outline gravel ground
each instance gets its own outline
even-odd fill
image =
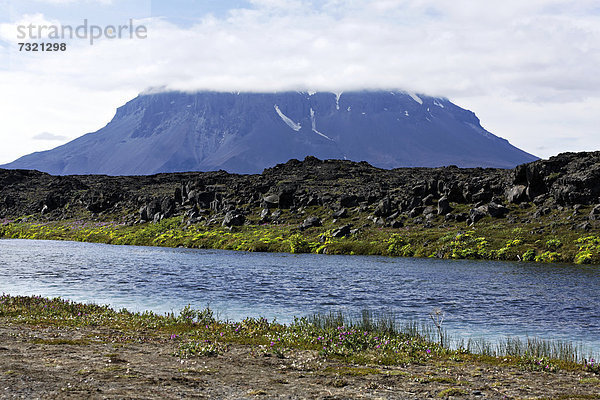
[[[465,399],[530,399],[534,398],[587,399],[600,399],[600,377],[582,372],[561,371],[556,373],[530,372],[511,367],[501,367],[483,364],[450,363],[393,367],[349,365],[323,359],[313,351],[287,352],[284,359],[265,355],[256,347],[233,345],[222,355],[181,360],[173,354],[177,345],[173,341],[139,337],[126,343],[117,343],[118,333],[105,329],[71,329],[14,325],[0,319],[0,399],[57,399],[70,398],[117,399],[165,399],[188,398],[239,399],[400,399],[458,398]]]

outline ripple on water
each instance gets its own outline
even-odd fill
[[[600,293],[600,268],[569,265],[549,265],[421,259],[398,259],[378,257],[269,254],[205,250],[173,249],[46,241],[0,240],[0,292],[68,297],[76,301],[107,303],[117,308],[126,307],[134,311],[149,309],[160,313],[176,311],[188,304],[198,308],[210,305],[222,318],[239,319],[248,316],[262,316],[288,323],[296,316],[339,310],[356,314],[365,309],[389,312],[401,319],[427,321],[429,312],[437,306],[446,312],[445,326],[452,332],[490,338],[512,334],[581,341],[600,351]]]

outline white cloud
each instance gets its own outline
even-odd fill
[[[77,3],[98,3],[106,5],[109,5],[113,3],[113,0],[35,0],[35,2],[40,3],[42,3],[54,5],[67,5]]]
[[[17,41],[19,33],[18,27],[23,27],[24,32],[27,34],[29,25],[40,26],[48,26],[52,25],[56,26],[60,25],[60,21],[56,19],[48,19],[41,13],[36,13],[34,14],[27,14],[23,15],[16,21],[9,23],[0,23],[0,39],[10,43],[13,43]],[[42,33],[47,33],[46,30]]]
[[[11,115],[2,123],[18,127],[25,137],[44,131],[61,132],[70,137],[98,128],[120,102],[151,86],[164,86],[175,89],[247,90],[266,91],[293,89],[329,90],[373,88],[398,88],[447,97],[476,112],[490,130],[531,152],[545,157],[565,149],[576,150],[600,148],[600,138],[595,127],[600,125],[593,107],[600,105],[600,15],[589,12],[597,1],[538,0],[524,1],[508,0],[498,3],[458,0],[450,3],[430,0],[330,0],[323,2],[296,0],[251,0],[255,8],[235,10],[223,18],[207,17],[191,27],[183,29],[160,18],[135,21],[148,26],[148,38],[144,40],[103,40],[91,47],[85,40],[70,42],[67,52],[55,54],[21,54],[12,49],[10,77],[1,84],[8,89],[0,98],[6,102],[7,93],[36,93],[43,99],[35,105],[47,119],[30,127],[31,122]],[[62,113],[46,113],[43,102],[58,96],[66,111]],[[53,82],[40,89],[34,82]],[[5,38],[7,26],[2,25],[0,31]],[[82,117],[76,123],[71,119],[74,114]]]
[[[32,139],[36,140],[51,141],[63,141],[67,139],[68,139],[68,137],[63,135],[59,135],[48,132],[42,132],[32,137]]]

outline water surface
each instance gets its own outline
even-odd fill
[[[377,312],[391,312],[401,320],[427,321],[429,312],[436,307],[445,311],[445,326],[453,336],[482,337],[492,340],[507,336],[531,336],[580,342],[595,351],[600,351],[600,268],[587,266],[534,264],[502,262],[391,258],[386,257],[302,255],[141,247],[53,241],[0,240],[0,291],[14,295],[59,296],[77,301],[111,305],[116,308],[125,307],[133,311],[152,310],[159,313],[177,311],[188,304],[196,308],[212,307],[222,319],[238,320],[248,316],[260,316],[288,323],[295,317],[340,310],[353,315],[365,309]]]

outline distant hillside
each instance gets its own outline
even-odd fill
[[[323,159],[343,159],[368,162],[374,166],[386,169],[417,166],[430,167],[442,166],[511,168],[538,158],[513,146],[507,141],[484,130],[475,114],[459,107],[448,100],[401,92],[365,91],[337,93],[234,93],[200,92],[191,94],[176,92],[142,94],[118,109],[112,121],[97,132],[90,133],[52,150],[30,154],[2,167],[12,169],[33,169],[59,175],[76,174],[143,175],[166,172],[225,170],[234,173],[258,173],[279,163],[311,156]]]

